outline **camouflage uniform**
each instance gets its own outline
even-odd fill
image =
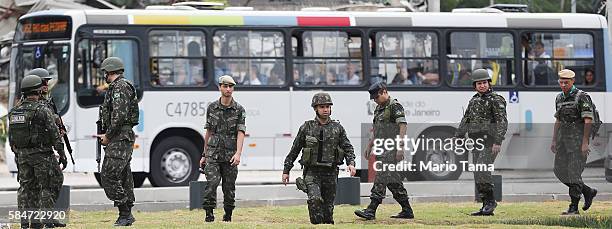
[[[35,100],[25,99],[21,104],[11,110],[9,114],[9,140],[11,147],[15,153],[18,167],[18,175],[20,186],[18,190],[18,204],[19,210],[36,210],[38,209],[49,210],[53,209],[57,198],[56,190],[62,185],[63,181],[62,171],[53,153],[53,148],[65,161],[65,157],[64,147],[60,137],[59,130],[55,124],[53,112],[45,106],[45,104]],[[32,220],[33,226],[39,222]],[[27,224],[27,222],[23,221],[21,222]]]
[[[237,166],[232,166],[230,160],[236,152],[237,148],[237,137],[238,131],[246,132],[245,118],[246,118],[245,110],[239,103],[232,99],[231,105],[227,106],[222,105],[219,99],[208,106],[206,117],[205,129],[213,133],[207,143],[207,152],[202,156],[206,158],[206,164],[203,170],[208,182],[204,192],[203,208],[210,210],[216,208],[217,187],[222,180],[222,189],[224,196],[224,208],[227,212],[235,209],[235,183],[238,172]]]
[[[506,102],[504,98],[491,90],[489,91],[483,94],[477,93],[472,97],[470,101],[459,126],[456,133],[456,137],[464,137],[467,132],[471,139],[484,139],[484,149],[480,151],[473,149],[473,164],[494,164],[495,156],[491,150],[493,144],[501,145],[508,127],[506,108]],[[494,200],[494,196],[493,192],[494,188],[491,172],[487,171],[474,171],[474,178],[478,192],[482,200]]]
[[[373,122],[374,134],[374,139],[394,139],[400,134],[399,129],[399,124],[406,124],[405,112],[403,106],[395,99],[389,97],[388,103],[381,105],[377,105],[374,114]],[[400,173],[395,171],[377,171],[376,174],[370,196],[371,202],[369,208],[375,209],[382,202],[386,195],[386,189],[389,188],[393,195],[393,198],[404,208],[409,205],[409,198],[402,182],[402,177]],[[397,150],[393,150],[391,151],[386,151],[381,155],[376,155],[376,160],[382,162],[382,164],[396,164],[399,162],[396,158]]]
[[[313,120],[308,120],[301,126],[290,150],[284,162],[284,167],[283,174],[288,174],[293,166],[301,150],[302,154],[300,162],[304,169],[303,177],[307,188],[309,216],[311,224],[321,224],[319,223],[334,224],[333,217],[334,201],[336,193],[336,187],[338,172],[338,166],[345,160],[347,166],[355,164],[355,156],[353,147],[350,142],[343,127],[339,122],[328,119],[328,122],[321,125],[317,117]]]
[[[556,140],[556,151],[554,165],[554,172],[557,178],[564,184],[569,187],[569,194],[573,202],[577,203],[580,199],[582,194],[589,195],[593,190],[583,182],[581,175],[584,169],[588,157],[584,157],[581,151],[582,140],[584,131],[584,118],[589,118],[593,119],[593,112],[592,101],[587,93],[573,87],[567,95],[562,92],[556,96],[556,111],[554,116],[560,123]]]
[[[105,153],[101,173],[101,184],[108,198],[114,202],[114,206],[118,207],[123,206],[132,207],[135,200],[133,191],[134,185],[130,165],[135,137],[132,127],[137,125],[139,115],[137,94],[132,84],[121,75],[109,84],[109,89],[105,95],[103,103],[100,107],[100,120],[102,120],[102,127],[109,142],[104,149]]]
[[[64,179],[62,171],[58,170],[52,169],[50,174],[49,181],[50,186],[48,190],[50,194],[50,200],[54,200],[52,205],[54,205],[59,196]],[[59,119],[59,115],[55,111],[55,105],[52,99],[49,94],[43,91],[40,98],[38,102],[39,102],[47,106],[49,110],[53,111],[53,115],[56,124],[61,134],[61,131]],[[29,71],[26,75],[34,75],[39,77],[43,82],[52,79],[46,70],[42,68],[36,68]],[[23,100],[18,103],[21,104],[25,98],[21,98]],[[60,135],[60,140],[62,139]]]

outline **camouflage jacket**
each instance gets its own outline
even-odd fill
[[[355,165],[355,156],[353,147],[348,138],[345,130],[339,122],[330,120],[325,124],[322,124],[316,119],[305,121],[299,129],[292,146],[284,162],[284,168],[283,173],[288,174],[299,154],[302,150],[302,158],[299,162],[309,168],[312,163],[308,162],[330,163],[328,164],[335,169],[337,165],[342,164],[343,159],[347,165]],[[307,155],[309,152],[304,152],[305,148],[314,147],[312,155]],[[320,166],[311,166],[314,167],[322,167]]]
[[[99,118],[102,122],[102,128],[105,133],[107,138],[111,141],[117,141],[124,140],[135,141],[135,136],[132,127],[138,124],[138,120],[139,114],[137,94],[131,83],[122,76],[118,76],[110,85],[105,95],[103,103],[100,107],[100,116]]]
[[[590,96],[585,92],[573,87],[567,95],[562,92],[557,95],[555,101],[556,112],[555,112],[554,116],[561,124],[560,132],[565,133],[574,133],[582,136],[583,128],[584,118],[589,118],[593,119],[594,115],[594,110]]]
[[[207,159],[211,159],[214,161],[229,161],[235,153],[237,149],[237,135],[239,131],[246,133],[246,127],[245,122],[246,118],[246,114],[245,110],[239,103],[232,99],[230,106],[221,105],[220,99],[208,105],[206,116],[205,129],[211,132],[211,136],[207,143],[207,147],[208,147],[206,155]]]
[[[477,93],[472,97],[465,112],[455,135],[461,137],[465,135],[465,133],[472,134],[484,134],[493,138],[491,143],[501,145],[507,130],[508,124],[506,110],[506,102],[504,98],[491,90],[489,91],[483,94]]]
[[[373,125],[374,131],[374,138],[390,138],[395,139],[396,136],[399,135],[399,124],[403,123],[407,123],[403,106],[395,99],[389,97],[388,102],[382,105],[377,105],[377,106],[374,112]]]
[[[399,101],[390,97],[387,103],[377,106],[374,112],[373,123],[373,139],[395,139],[400,133],[400,124],[406,124],[405,110]],[[396,162],[396,154],[397,150],[392,150],[390,151],[384,151],[381,155],[377,155],[376,158],[377,160],[381,160],[389,162]]]
[[[9,113],[9,142],[16,155],[37,153],[42,152],[51,152],[53,147],[61,157],[65,157],[64,148],[58,127],[56,126],[54,113],[48,107],[46,103],[40,101],[36,101],[25,99],[17,106],[12,109]],[[29,122],[27,119],[28,116],[32,118]],[[27,114],[25,114],[31,112],[33,113]]]

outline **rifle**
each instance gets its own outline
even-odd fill
[[[98,173],[100,172],[101,154],[101,138],[98,137],[97,139],[96,150],[96,158]],[[97,134],[105,134],[102,128],[102,121],[98,120],[96,123],[97,129]]]
[[[72,153],[73,151],[69,141],[69,139],[67,135],[67,131],[61,117],[58,113],[57,108],[52,98],[50,103],[51,103],[54,113],[58,116],[59,122],[59,126],[58,126],[61,131],[62,129],[64,133],[62,137],[63,137],[63,142],[64,140],[67,149],[70,156],[71,161],[74,166],[75,164]]]

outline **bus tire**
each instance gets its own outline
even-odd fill
[[[427,170],[421,171],[419,170],[418,174],[422,179],[427,181],[452,180],[457,180],[463,171],[460,161],[462,160],[466,160],[468,154],[458,155],[451,151],[444,151],[440,149],[426,149],[424,150],[418,150],[413,160],[416,164],[416,168],[421,169],[421,163],[426,163],[432,162],[432,164],[446,164],[446,161],[455,165],[457,169],[453,171],[448,170],[440,171],[433,171]],[[445,139],[454,137],[450,132],[439,130],[435,130],[426,134],[427,138],[431,138],[440,139],[444,142]]]
[[[148,175],[147,173],[141,172],[133,172],[132,174],[133,176],[134,188],[141,188]],[[99,186],[102,187],[100,173],[96,172],[94,172],[94,176]]]
[[[181,186],[187,186],[189,182],[199,179],[199,162],[201,155],[194,143],[183,137],[173,136],[162,140],[155,148],[152,152],[151,157],[149,179],[151,183],[154,187]]]

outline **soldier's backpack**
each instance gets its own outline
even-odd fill
[[[594,139],[598,132],[602,124],[599,113],[594,102],[593,102],[591,98],[588,94],[584,94],[588,97],[593,109],[593,118],[591,127],[591,131],[590,135],[592,139]],[[580,96],[585,92],[581,91],[580,89],[576,95],[575,100],[574,102],[576,107],[578,108],[578,104]]]

